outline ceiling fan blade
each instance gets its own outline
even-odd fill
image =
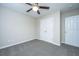
[[[43,6],[39,6],[40,9],[49,9],[49,7]]]
[[[37,13],[40,14],[39,10],[37,10]]]
[[[31,7],[30,9],[25,12],[28,12],[32,10],[32,9]]]
[[[33,5],[29,3],[24,3],[30,5],[31,6]]]

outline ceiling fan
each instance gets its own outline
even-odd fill
[[[34,4],[28,3],[24,3],[30,6],[31,6],[33,7],[28,10],[25,12],[30,12],[31,10],[36,11],[39,15],[40,13],[39,9],[49,9],[49,7],[47,6],[39,6],[38,3],[32,3]]]

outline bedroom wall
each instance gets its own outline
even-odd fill
[[[36,39],[36,20],[33,18],[26,15],[20,13],[13,10],[7,9],[9,8],[0,7],[0,49],[3,48],[14,45],[25,42],[35,39]]]

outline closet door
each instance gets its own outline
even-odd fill
[[[79,47],[79,15],[75,16],[73,16],[65,18],[65,43],[68,44],[78,47]]]
[[[53,18],[49,18],[45,19],[42,19],[40,22],[40,39],[48,42],[52,42],[53,40]]]

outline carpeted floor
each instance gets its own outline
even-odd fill
[[[39,40],[33,40],[31,41],[17,45],[3,49],[0,50],[0,55],[3,56],[79,56],[79,48],[78,48],[71,46],[63,44],[59,47],[59,46],[54,45],[50,43]]]

